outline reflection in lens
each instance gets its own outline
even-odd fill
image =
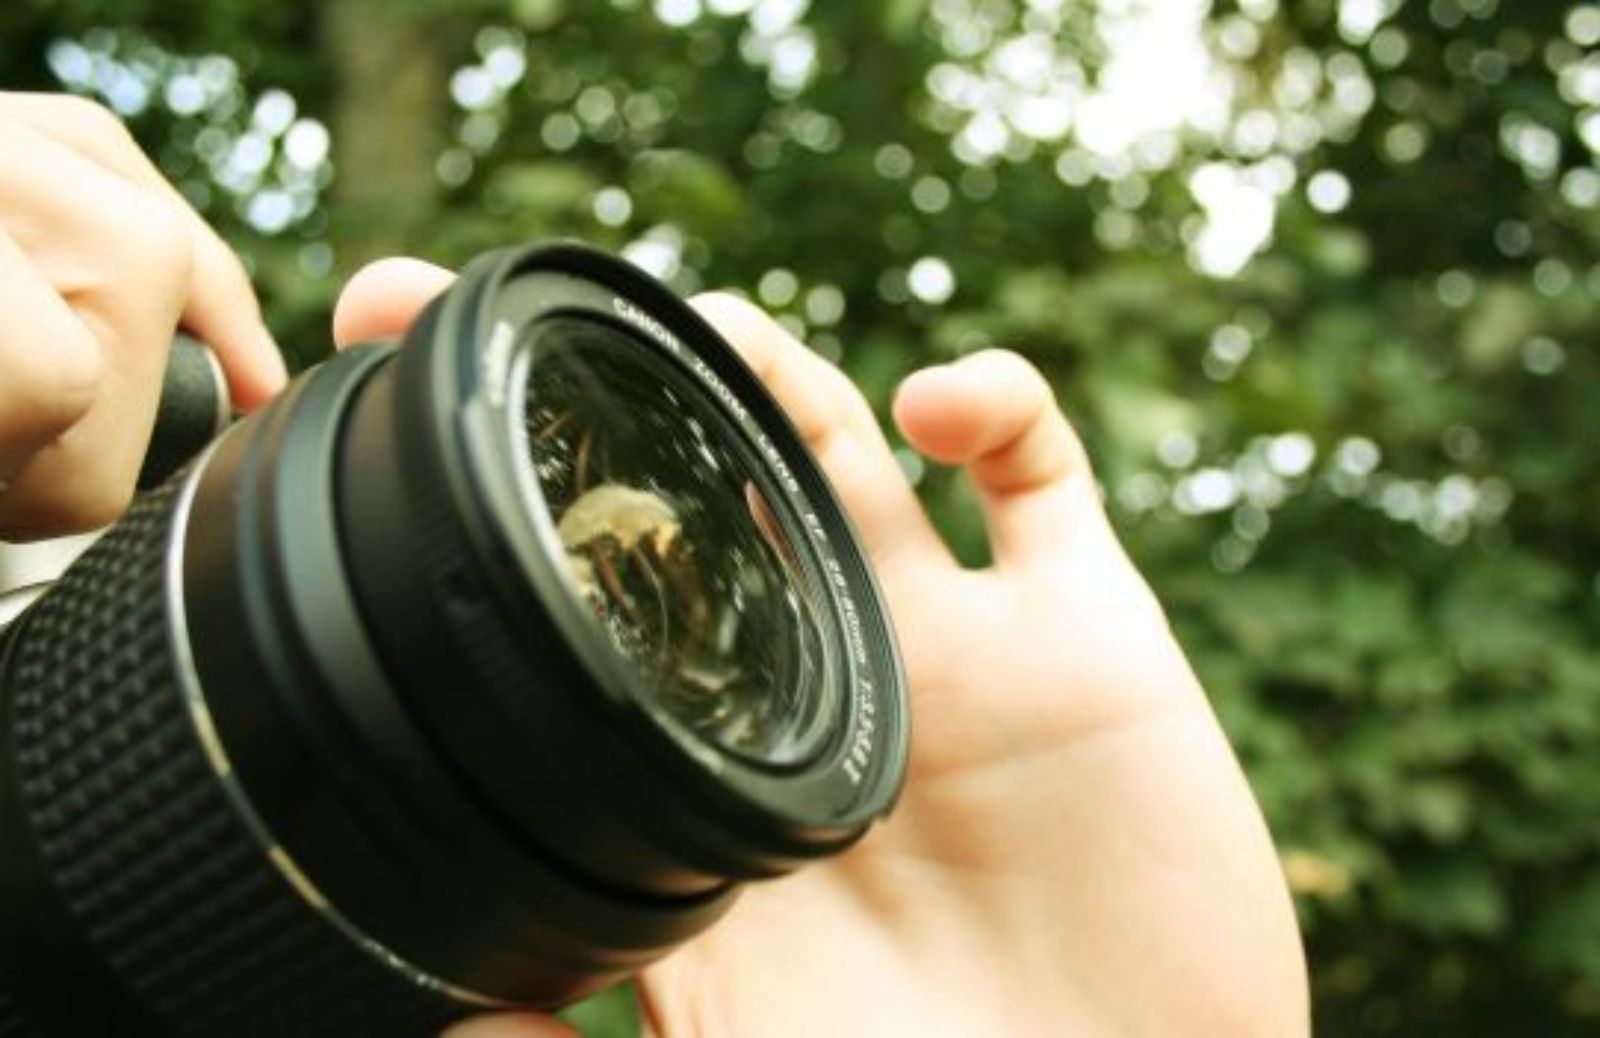
[[[592,321],[558,318],[536,324],[525,414],[528,457],[564,550],[572,583],[612,645],[640,676],[641,698],[700,737],[726,750],[770,764],[793,764],[814,752],[825,733],[817,729],[835,690],[825,645],[841,636],[813,578],[795,552],[754,452],[734,424],[689,375],[655,354],[654,348],[619,330]]]

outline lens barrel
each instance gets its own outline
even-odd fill
[[[840,506],[788,421],[731,348],[676,296],[627,265],[581,246],[559,244],[496,252],[477,261],[420,318],[401,344],[358,347],[314,369],[133,510],[7,631],[0,678],[0,1035],[423,1035],[476,1006],[562,1004],[635,971],[714,922],[744,881],[778,875],[847,847],[890,807],[904,776],[907,733],[904,680],[880,594]]]

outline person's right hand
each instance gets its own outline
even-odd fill
[[[251,285],[238,258],[165,181],[112,113],[84,99],[58,95],[0,93],[0,486],[0,540],[23,540],[92,528],[115,520],[129,501],[152,427],[165,363],[175,328],[180,324],[216,350],[237,405],[250,408],[269,398],[285,381],[284,365],[265,327]]]

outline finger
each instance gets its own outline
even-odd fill
[[[193,336],[211,347],[227,377],[234,405],[243,410],[252,410],[272,398],[287,383],[287,368],[280,349],[263,320],[259,304],[245,268],[233,250],[191,210],[196,249],[193,279],[181,323]]]
[[[0,224],[56,303],[46,305],[58,318],[41,325],[18,314],[4,313],[5,335],[26,351],[58,351],[62,344],[92,343],[103,371],[88,409],[58,436],[29,455],[0,501],[0,533],[13,538],[49,536],[100,526],[113,520],[129,501],[155,412],[164,362],[183,303],[194,253],[179,210],[157,194],[136,186],[49,137],[0,114],[0,138],[8,142],[8,160],[0,165]],[[66,309],[71,324],[61,322],[58,306]]]
[[[88,100],[68,95],[0,93],[0,115],[11,117],[133,183],[157,192],[181,210],[194,246],[194,260],[182,322],[190,332],[213,348],[228,378],[235,405],[247,410],[261,404],[281,389],[287,377],[282,355],[264,324],[258,300],[241,261],[231,248],[213,231],[143,153],[119,119],[107,109]]]
[[[697,310],[733,345],[776,398],[823,467],[856,524],[871,557],[887,581],[900,563],[940,563],[953,564],[949,552],[929,521],[884,438],[869,405],[844,373],[794,339],[788,332],[753,304],[730,294],[711,293],[690,300]]]
[[[391,258],[372,263],[357,272],[345,286],[335,307],[333,326],[335,342],[340,349],[362,342],[400,336],[409,328],[421,310],[454,282],[456,275],[445,269],[421,260],[406,258]]]
[[[10,236],[0,229],[0,346],[0,480],[11,481],[35,453],[83,418],[95,401],[105,368],[101,351],[89,330],[77,320],[64,300],[46,282]]]
[[[527,1013],[477,1017],[453,1026],[446,1031],[441,1038],[581,1038],[580,1032],[568,1024],[549,1016]]]
[[[1057,405],[1049,385],[1033,366],[1015,353],[988,349],[951,364],[918,371],[902,384],[892,407],[898,427],[916,448],[939,462],[965,465],[983,501],[996,563],[1027,565],[1061,551],[1064,539],[1085,510],[1098,515],[1099,503],[1092,473],[1082,446]]]

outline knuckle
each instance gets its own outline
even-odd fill
[[[75,95],[57,95],[47,99],[56,109],[51,115],[69,123],[85,136],[106,141],[127,142],[132,140],[131,134],[123,120],[104,105],[92,99]]]
[[[819,355],[814,355],[818,381],[828,398],[834,401],[840,416],[858,429],[877,428],[877,419],[871,404],[863,392],[843,370]]]
[[[56,329],[52,348],[22,351],[7,362],[6,426],[45,436],[57,434],[72,426],[90,410],[100,393],[106,372],[105,358],[89,331],[80,327]]]
[[[770,389],[774,390],[803,435],[816,448],[839,431],[863,432],[876,429],[876,418],[868,400],[843,370],[802,343],[761,307],[743,296],[720,291],[700,294],[691,301],[709,323],[733,345]]]
[[[1054,387],[1036,365],[1016,351],[1002,348],[989,348],[972,355],[973,362],[982,368],[986,377],[992,384],[1003,388],[1004,396],[1011,402],[1015,419],[1024,429],[1066,422],[1058,406]]]
[[[761,309],[747,299],[726,291],[716,291],[697,295],[691,299],[691,305],[742,357],[762,378],[769,377],[782,352],[788,334]]]
[[[174,283],[183,284],[191,278],[196,261],[194,238],[187,215],[174,203],[153,193],[132,189],[121,227],[121,245],[131,259],[138,259],[139,266],[132,268]]]
[[[708,309],[728,316],[745,320],[764,321],[770,320],[764,311],[746,297],[728,290],[714,290],[696,294],[690,301],[697,309]]]
[[[741,347],[754,343],[767,343],[780,341],[789,334],[760,307],[744,297],[725,291],[698,294],[692,301],[695,309],[722,334]]]
[[[972,354],[973,360],[988,367],[998,376],[1006,378],[1019,388],[1025,389],[1031,396],[1047,396],[1052,394],[1051,387],[1042,372],[1029,360],[1014,350],[998,347],[990,347]]]

